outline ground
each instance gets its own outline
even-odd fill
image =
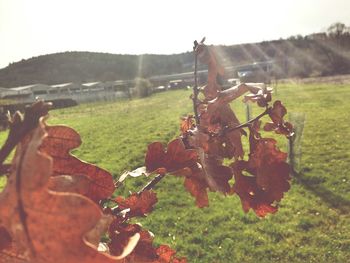
[[[350,85],[329,83],[311,84],[289,82],[278,85],[274,99],[281,99],[290,113],[305,113],[305,124],[302,140],[302,155],[299,174],[292,179],[292,188],[282,201],[278,212],[263,219],[257,218],[253,212],[243,213],[238,196],[225,196],[214,193],[210,193],[210,208],[199,209],[195,207],[193,198],[184,189],[182,179],[169,176],[155,187],[159,200],[154,212],[140,222],[155,234],[157,243],[167,243],[177,250],[179,255],[186,256],[190,262],[347,262],[350,257],[350,141],[348,137],[350,133],[350,103]],[[109,103],[86,104],[71,108],[51,111],[49,123],[63,123],[73,127],[82,135],[83,145],[73,152],[82,159],[96,164],[110,171],[117,178],[124,170],[131,170],[143,165],[144,157],[148,144],[154,141],[167,142],[178,135],[179,117],[192,112],[192,106],[189,97],[191,92],[186,90],[177,90],[154,95],[149,98]],[[128,190],[139,190],[147,180],[131,179],[124,188],[119,190],[118,194],[127,194]],[[239,99],[231,104],[243,122],[245,118],[245,107]],[[282,138],[278,140],[281,148],[286,149],[286,143]],[[253,107],[253,115],[259,114],[259,109]]]

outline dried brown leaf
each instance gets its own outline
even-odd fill
[[[184,144],[181,139],[175,139],[168,144],[166,152],[161,142],[155,142],[149,145],[148,148],[145,159],[145,164],[148,172],[152,172],[156,171],[158,173],[175,172],[187,167],[191,167],[196,164],[197,160],[197,154],[195,150],[190,149],[186,149]]]
[[[144,191],[139,194],[138,193],[134,193],[130,196],[128,198],[124,198],[120,196],[116,197],[115,200],[118,205],[120,210],[129,209],[130,209],[129,216],[129,217],[140,216],[144,216],[149,213],[153,210],[153,206],[157,203],[158,200],[156,194],[152,191]]]
[[[17,250],[12,257],[11,253],[5,254],[10,257],[9,262],[16,262],[22,258],[28,262],[63,263],[89,262],[94,263],[118,262],[116,258],[99,252],[89,243],[84,238],[85,234],[96,226],[102,215],[100,208],[88,198],[78,194],[53,192],[48,189],[48,181],[52,172],[52,159],[38,150],[45,133],[44,124],[40,122],[40,126],[30,133],[17,148],[12,165],[11,173],[6,187],[0,194],[0,226],[6,229],[12,238]]]
[[[53,175],[84,175],[88,177],[90,181],[89,188],[86,196],[90,198],[96,202],[111,196],[115,189],[112,176],[109,172],[94,165],[85,162],[72,155],[70,151],[80,146],[81,142],[80,136],[76,131],[69,127],[65,126],[47,126],[46,129],[48,135],[41,146],[41,151],[46,153],[53,158]]]

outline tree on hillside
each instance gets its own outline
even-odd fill
[[[333,23],[327,30],[328,35],[334,37],[340,37],[344,35],[348,35],[350,31],[350,28],[345,25],[344,23],[336,22],[337,23]]]

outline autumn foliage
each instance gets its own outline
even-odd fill
[[[237,194],[241,201],[243,209],[247,213],[251,208],[260,218],[277,211],[279,202],[290,187],[290,168],[286,161],[288,155],[278,149],[276,141],[271,138],[263,138],[261,134],[261,118],[268,115],[272,121],[263,125],[263,130],[289,137],[292,136],[292,125],[282,119],[287,111],[280,101],[276,101],[270,106],[272,90],[242,84],[223,91],[216,79],[224,73],[212,50],[202,43],[195,43],[194,52],[201,62],[208,65],[208,80],[206,85],[197,89],[195,85],[193,97],[194,114],[183,118],[180,127],[181,135],[165,146],[157,141],[149,145],[145,158],[145,167],[122,175],[115,181],[109,172],[94,165],[81,160],[71,154],[71,150],[80,146],[81,140],[79,134],[71,128],[64,126],[49,126],[44,122],[50,105],[41,101],[28,108],[23,117],[18,113],[11,117],[9,137],[0,152],[1,170],[8,178],[6,186],[0,194],[0,262],[72,263],[79,262],[146,262],[155,263],[186,262],[185,258],[176,258],[176,252],[166,245],[154,246],[153,241],[153,234],[135,223],[135,218],[148,216],[157,205],[157,195],[152,190],[159,181],[168,176],[183,177],[185,189],[193,196],[198,207],[205,207],[209,205],[208,191],[220,192],[226,195]],[[252,120],[241,124],[230,106],[230,102],[249,92],[243,100],[259,104],[263,112]],[[155,176],[143,189],[126,197],[118,195],[118,187],[129,177],[142,176]],[[16,151],[10,167],[3,162],[14,147]],[[243,151],[242,138],[247,138],[249,145],[249,154]],[[201,100],[198,95],[200,92],[204,95]]]

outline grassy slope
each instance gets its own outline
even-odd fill
[[[237,196],[224,197],[211,192],[210,208],[197,209],[192,198],[183,188],[182,179],[170,177],[164,179],[156,188],[159,200],[155,210],[150,216],[142,221],[143,225],[155,233],[157,243],[166,243],[177,249],[179,254],[187,256],[190,262],[331,262],[346,262],[350,257],[349,183],[350,179],[350,143],[346,136],[350,133],[349,115],[350,105],[346,103],[350,93],[350,86],[314,85],[285,85],[278,87],[277,98],[282,100],[290,112],[302,112],[306,114],[306,120],[303,139],[303,157],[300,177],[293,180],[293,187],[282,202],[278,213],[263,219],[257,218],[252,212],[244,214]],[[84,160],[95,163],[109,170],[116,176],[126,169],[132,169],[142,165],[147,144],[156,140],[166,142],[178,134],[178,117],[191,111],[191,104],[188,91],[176,91],[156,95],[151,98],[111,104],[97,104],[83,105],[73,108],[53,111],[50,123],[64,123],[77,129],[82,135],[83,145],[73,152]],[[127,189],[140,189],[145,180],[138,179],[127,182]],[[236,101],[233,105],[243,121],[245,108]],[[126,189],[120,189],[124,194]]]

